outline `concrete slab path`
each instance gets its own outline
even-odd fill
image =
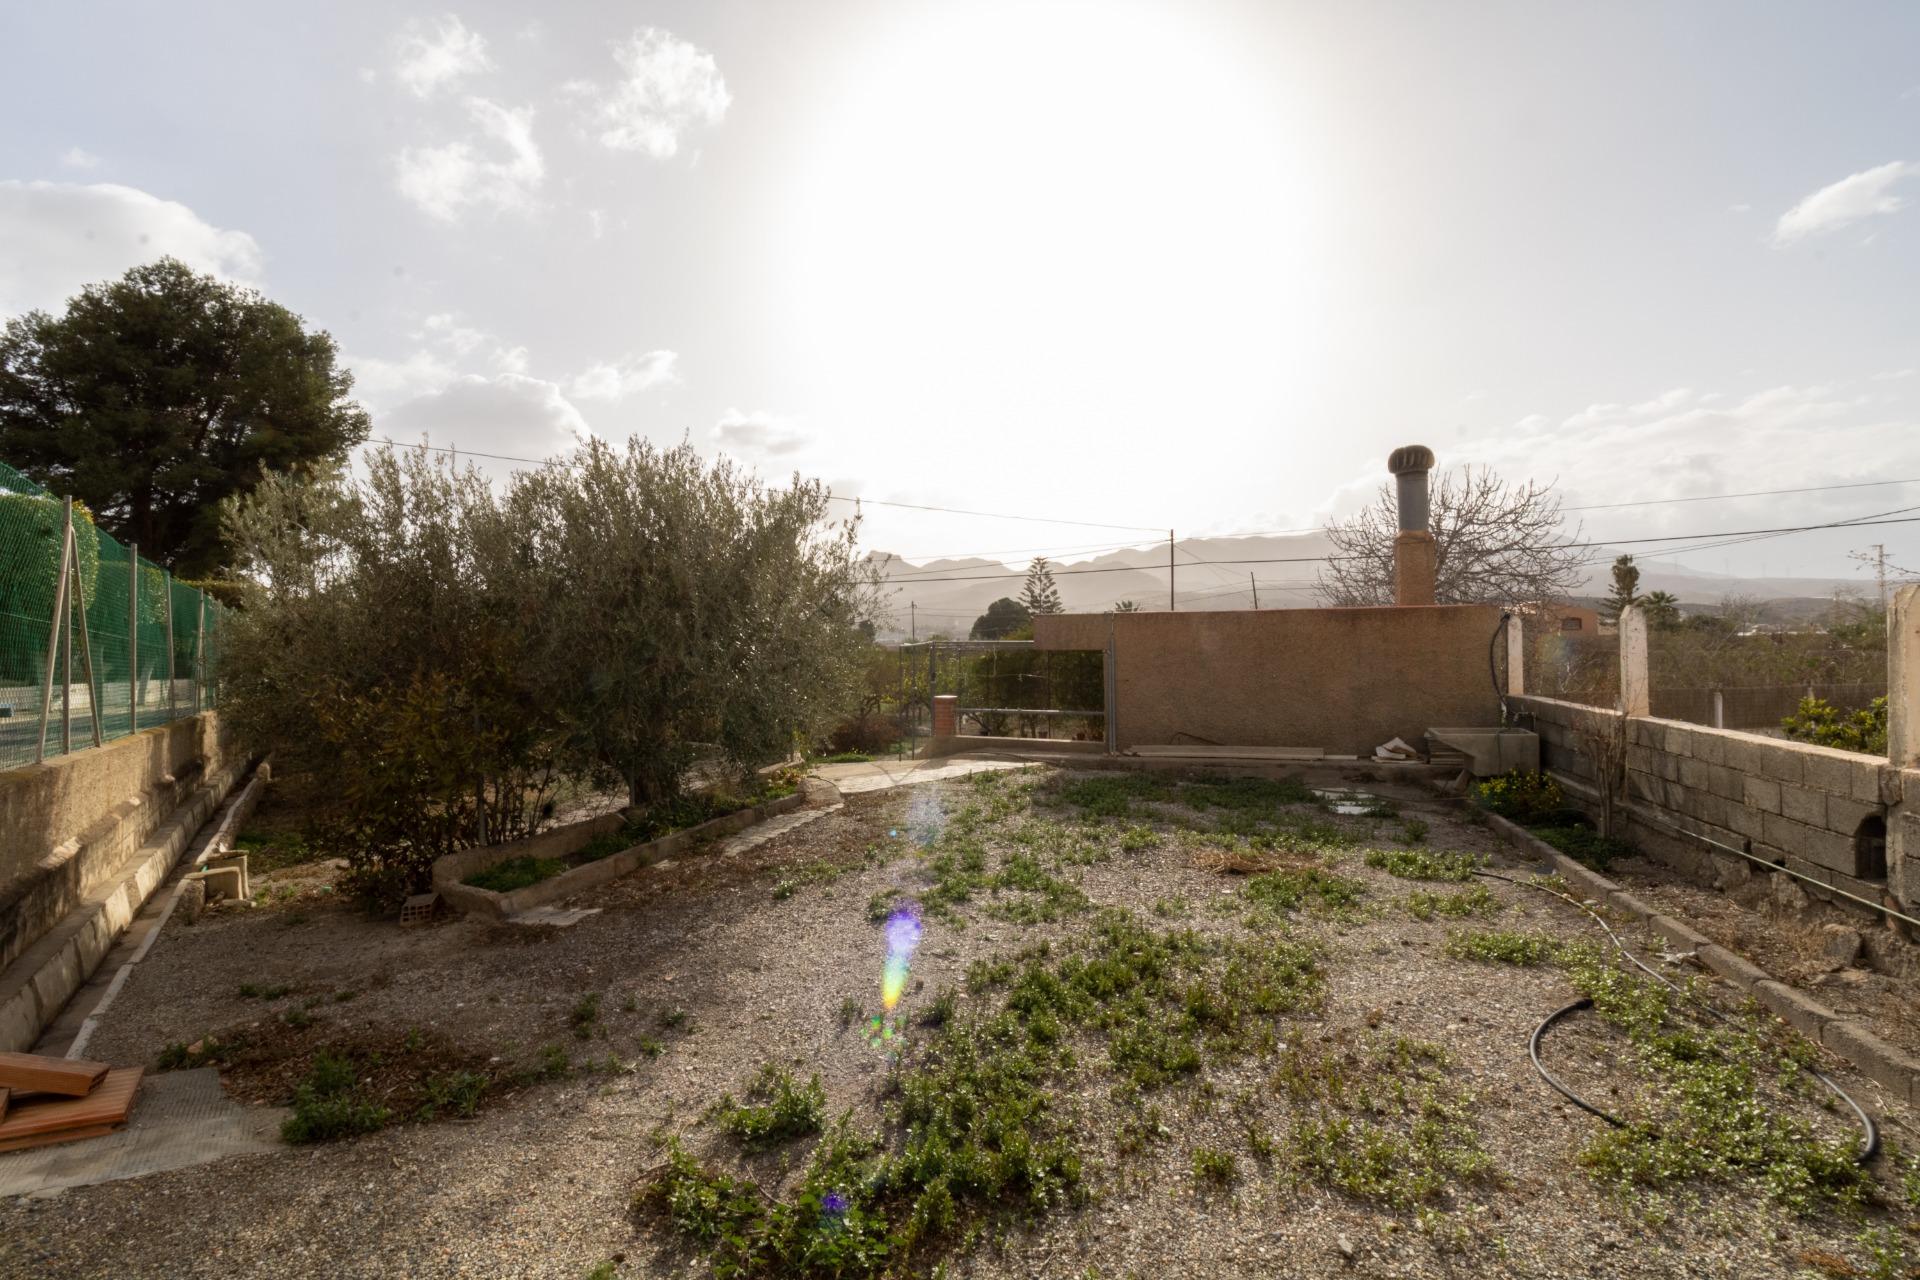
[[[1034,768],[1036,762],[942,757],[930,759],[892,760],[820,765],[811,774],[830,782],[844,794],[862,793],[968,775],[976,772]]]
[[[226,1098],[213,1067],[146,1075],[142,1082],[127,1127],[117,1133],[61,1145],[0,1154],[0,1196],[51,1194],[68,1187],[92,1185],[201,1164],[232,1155],[272,1151],[280,1147],[277,1130],[288,1112],[282,1108],[248,1107]]]

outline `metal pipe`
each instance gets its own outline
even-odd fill
[[[72,499],[66,499],[65,511],[63,561],[68,567],[68,576],[64,581],[67,593],[63,598],[67,605],[62,611],[61,634],[62,662],[61,666],[62,682],[61,698],[62,706],[62,754],[70,754],[72,750],[71,729],[72,627],[71,623],[72,599],[72,582],[80,577],[76,563],[77,550],[72,527]],[[80,605],[84,610],[84,599]]]
[[[61,621],[65,614],[68,588],[70,542],[67,535],[67,529],[63,525],[63,531],[54,608],[51,616],[42,690],[40,731],[36,751],[36,763],[43,761],[45,756],[45,742],[51,714],[53,675],[60,652]],[[71,521],[71,499],[67,502],[66,521]]]

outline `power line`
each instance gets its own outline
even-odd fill
[[[987,512],[859,497],[848,497],[827,493],[827,500],[866,505],[984,518],[1081,527],[1151,532],[1156,531],[1153,527],[1123,525],[1058,518]],[[370,440],[400,448],[408,448],[541,466],[562,466],[577,469],[581,464],[563,459],[538,459],[463,449],[456,446],[434,446],[425,443],[410,444],[383,437],[369,437]],[[776,486],[754,486],[765,491],[773,491]]]
[[[1761,496],[1771,496],[1893,486],[1920,483],[1920,479],[1903,479],[1778,489],[1596,504],[1588,504],[1561,508],[1564,512],[1701,502]]]
[[[1586,547],[1612,547],[1721,538],[1738,538],[1781,535],[1840,528],[1854,528],[1920,522],[1920,516],[1892,519],[1861,518],[1820,524],[1752,530],[1720,531],[1689,535],[1668,535],[1661,537],[1596,539],[1588,541],[1546,544],[1542,549],[1574,549]],[[1233,565],[1311,563],[1364,560],[1367,556],[1346,555],[1338,556],[1244,558],[1194,561],[1204,565]],[[1108,567],[1054,570],[1056,576],[1096,573],[1129,572],[1155,572],[1159,566],[1112,566]],[[1001,574],[969,575],[915,579],[916,583],[997,580],[1016,575],[1018,571],[1008,570]],[[1710,549],[1705,547],[1673,547],[1671,552]]]

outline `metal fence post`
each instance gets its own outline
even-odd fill
[[[196,624],[196,640],[195,644],[193,685],[194,699],[194,712],[196,716],[203,710],[202,699],[202,688],[204,681],[205,665],[204,660],[205,638],[205,596],[197,593]]]
[[[94,747],[103,745],[100,702],[103,694],[103,682],[97,679],[95,667],[92,661],[87,606],[77,562],[77,546],[76,542],[73,568],[81,632],[83,665],[89,696],[89,718]]]
[[[176,667],[174,636],[174,625],[170,570],[163,570],[163,579],[165,618],[168,703],[168,721],[177,720],[177,699],[175,683]]]
[[[60,655],[61,622],[66,611],[71,545],[63,525],[63,532],[54,606],[50,623],[42,689],[40,728],[35,758],[37,763],[45,759],[45,743],[51,715],[53,675]],[[71,499],[67,504],[66,520],[71,521]]]
[[[72,750],[71,733],[71,661],[72,657],[71,592],[73,582],[81,578],[76,563],[77,551],[72,528],[72,500],[68,498],[65,505],[63,562],[68,568],[68,576],[64,581],[66,607],[61,610],[62,740],[62,754],[70,754]]]
[[[137,733],[139,697],[138,684],[138,597],[139,565],[138,545],[137,540],[129,545],[129,626],[128,649],[129,703],[129,735]]]

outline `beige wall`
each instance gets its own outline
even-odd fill
[[[1037,648],[1102,650],[1112,628],[1116,657],[1116,728],[1119,748],[1197,740],[1225,745],[1319,747],[1331,754],[1365,755],[1395,735],[1414,744],[1428,728],[1497,725],[1499,706],[1488,669],[1488,648],[1499,622],[1499,608],[1478,605],[1049,616],[1035,619]]]

